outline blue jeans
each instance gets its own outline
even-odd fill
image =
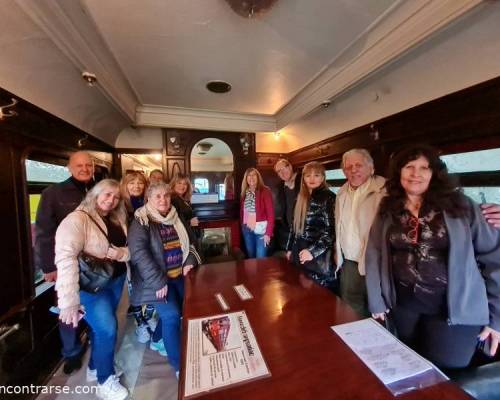
[[[69,325],[59,321],[58,325],[59,331],[60,336],[62,344],[62,354],[65,359],[74,357],[79,356],[82,350],[82,346],[79,335],[81,329],[77,328],[74,328],[73,325]]]
[[[116,311],[122,292],[126,274],[123,274],[110,282],[108,286],[97,293],[93,294],[85,291],[80,291],[80,302],[84,307],[86,313],[84,317],[90,327],[91,354],[88,366],[91,369],[96,369],[98,382],[101,384],[107,380],[109,376],[115,374],[114,365],[114,357],[117,334],[117,326]]]
[[[246,226],[244,224],[242,232],[244,240],[248,258],[263,258],[267,256],[267,248],[264,242],[264,235],[260,235],[256,234]]]
[[[181,327],[180,320],[184,294],[184,276],[168,280],[168,288],[167,297],[165,302],[154,303],[154,305],[160,320],[153,335],[153,341],[158,341],[161,334],[168,355],[169,363],[178,372],[180,368],[180,341]]]

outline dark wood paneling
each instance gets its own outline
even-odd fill
[[[233,157],[235,184],[235,193],[238,199],[244,172],[247,168],[256,166],[255,137],[255,133],[249,133],[227,132],[178,129],[170,129],[168,128],[164,130],[164,143],[166,143],[166,165],[169,165],[170,160],[178,160],[180,156],[176,153],[184,154],[185,170],[189,175],[191,172],[190,155],[192,150],[196,143],[203,139],[210,138],[216,138],[226,143],[233,153]],[[171,155],[170,147],[171,143],[169,139],[173,134],[180,141],[180,148],[175,151],[176,155]],[[246,135],[251,143],[247,154],[244,153],[240,140],[241,135]],[[171,180],[170,170],[168,170],[169,174],[167,178]]]
[[[53,287],[35,298],[35,293],[28,191],[26,179],[25,160],[30,157],[64,164],[72,151],[83,150],[106,152],[112,153],[114,148],[99,140],[89,136],[83,131],[0,88],[0,104],[7,104],[12,96],[20,101],[15,107],[17,116],[0,120],[0,214],[3,232],[0,248],[2,259],[0,266],[0,318],[2,326],[9,327],[18,320],[21,328],[9,337],[5,351],[0,354],[1,376],[12,384],[42,383],[60,359],[60,346],[56,326],[56,318],[49,316],[48,307],[54,300],[54,292]],[[79,140],[86,137],[84,146],[79,147]],[[104,163],[108,169],[110,164]]]
[[[281,158],[286,158],[286,154],[280,153],[258,153],[256,154],[257,162],[257,169],[261,170],[262,169],[273,169],[277,161]]]
[[[339,165],[342,154],[349,149],[360,147],[368,149],[374,158],[376,170],[381,173],[385,171],[390,155],[396,150],[411,143],[427,143],[438,147],[444,154],[500,147],[500,77],[491,80],[367,124],[292,152],[287,157],[295,167],[299,167],[312,160],[320,161],[331,167]]]

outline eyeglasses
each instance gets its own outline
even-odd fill
[[[418,236],[419,223],[419,219],[411,214],[408,224],[411,228],[408,232],[407,235],[408,238],[412,244],[417,244],[419,235]]]

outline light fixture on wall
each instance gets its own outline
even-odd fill
[[[12,117],[18,115],[16,111],[11,109],[13,107],[18,103],[18,100],[11,98],[11,103],[8,104],[4,106],[0,106],[0,120],[2,120],[8,117]]]
[[[274,135],[275,140],[279,140],[280,136],[280,132],[279,131],[275,131],[273,135]]]
[[[78,140],[77,144],[78,148],[82,148],[83,147],[87,144],[89,136],[87,135],[89,134],[85,134],[83,137]]]
[[[180,138],[176,135],[171,134],[173,135],[169,136],[169,140],[174,150],[177,151],[180,149]]]
[[[378,129],[375,128],[374,124],[371,124],[370,126],[370,130],[369,135],[374,141],[378,141],[380,137],[380,135]]]
[[[208,153],[213,146],[213,144],[208,142],[202,142],[198,144],[197,145],[197,154],[202,155],[204,155]]]
[[[250,138],[248,134],[249,133],[245,133],[240,135],[240,141],[242,148],[243,154],[246,155],[248,154],[250,146]]]

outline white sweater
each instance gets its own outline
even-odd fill
[[[58,295],[58,305],[60,309],[76,306],[80,305],[79,286],[79,267],[77,258],[81,251],[99,258],[105,258],[108,252],[109,244],[107,240],[95,224],[85,213],[78,211],[79,207],[77,210],[71,213],[62,221],[57,230],[55,240],[55,263],[57,267],[57,278],[55,287]],[[91,215],[104,231],[107,232],[106,224],[96,212]],[[129,248],[125,247],[125,254],[123,258],[117,261],[126,262],[130,259],[128,249]],[[126,226],[122,225],[123,230],[126,234]]]

